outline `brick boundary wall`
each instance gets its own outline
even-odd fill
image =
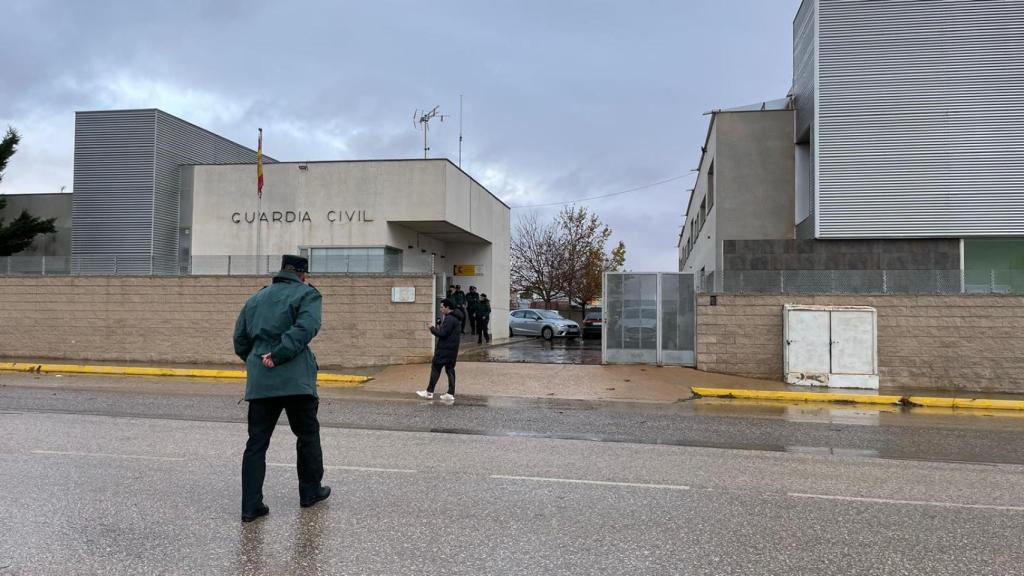
[[[783,304],[872,306],[877,309],[880,385],[925,389],[1024,393],[1024,295],[967,295],[947,296],[913,295],[761,295],[729,294],[716,296],[717,306],[710,305],[710,295],[700,294],[697,301],[697,368],[705,371],[779,380],[783,378]]]
[[[0,357],[167,364],[242,364],[233,353],[232,336],[237,315],[247,298],[271,280],[267,277],[239,276],[135,277],[0,277]],[[323,326],[311,346],[322,368],[368,366],[428,362],[432,352],[432,338],[425,327],[433,318],[432,276],[317,276],[312,282],[323,295]],[[391,303],[391,287],[416,287],[416,303]]]

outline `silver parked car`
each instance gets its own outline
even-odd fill
[[[557,311],[545,310],[522,309],[511,312],[509,318],[509,331],[510,337],[519,335],[530,336],[540,336],[547,340],[557,337],[578,338],[581,334],[580,326],[574,321],[564,318]]]

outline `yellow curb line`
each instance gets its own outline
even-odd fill
[[[910,396],[905,400],[912,405],[931,407],[960,408],[1000,410],[1024,410],[1024,401],[975,398],[951,398]]]
[[[38,373],[55,373],[142,376],[206,378],[219,379],[246,379],[246,372],[241,370],[186,369],[172,368],[137,367],[82,365],[60,364],[41,364],[0,362],[0,371],[8,371]],[[356,387],[372,379],[370,377],[327,373],[318,373],[318,383],[323,383],[324,387],[337,388]]]
[[[845,402],[889,405],[902,403],[902,396],[880,395],[868,395],[840,393],[781,391],[768,391],[760,390],[692,387],[691,391],[696,395],[703,397],[734,398],[815,402]]]
[[[819,392],[773,391],[741,389],[692,387],[690,391],[698,397],[729,398],[814,402],[838,402],[864,404],[921,406],[926,407],[983,409],[994,410],[1024,410],[1024,401],[1012,400],[931,397],[917,396],[879,395]]]

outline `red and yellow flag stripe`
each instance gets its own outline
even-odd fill
[[[259,128],[259,134],[257,156],[257,175],[258,197],[262,198],[262,193],[264,180],[262,157],[262,128]]]

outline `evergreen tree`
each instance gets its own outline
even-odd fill
[[[19,216],[6,225],[4,219],[0,217],[0,257],[15,254],[29,247],[38,234],[50,234],[55,233],[54,223],[57,218],[41,219],[33,216],[23,210]],[[4,171],[8,161],[16,152],[20,137],[13,128],[9,128],[4,138],[0,142],[0,181],[2,181]],[[0,213],[6,208],[7,200],[0,194]]]

